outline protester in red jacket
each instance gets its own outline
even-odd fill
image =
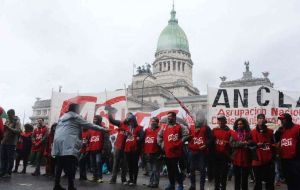
[[[283,129],[281,133],[280,150],[280,156],[282,160],[282,163],[283,173],[287,182],[288,190],[295,190],[299,189],[300,183],[299,181],[300,177],[300,126],[293,123],[291,115],[287,113],[283,114],[281,114],[278,118],[281,122]]]
[[[217,117],[219,127],[214,128],[212,131],[212,135],[214,140],[214,163],[215,185],[215,189],[219,189],[226,190],[227,176],[229,168],[230,157],[231,151],[230,143],[230,139],[232,132],[232,130],[225,124],[227,124],[227,120],[225,116],[221,115]]]
[[[249,148],[248,150],[248,146],[251,142],[251,133],[250,128],[248,122],[245,118],[238,118],[235,122],[233,128],[234,130],[230,139],[230,144],[233,150],[232,158],[232,162],[234,167],[235,185],[235,190],[248,190],[248,177],[251,167],[251,154]]]
[[[110,184],[115,184],[116,182],[118,171],[121,167],[121,180],[123,184],[127,184],[126,177],[127,169],[127,165],[125,159],[125,154],[124,152],[126,140],[128,135],[130,135],[129,128],[130,125],[137,125],[136,119],[132,113],[127,113],[126,118],[122,121],[114,119],[114,114],[116,113],[116,109],[110,106],[106,106],[105,109],[108,113],[110,123],[115,126],[118,127],[117,132],[117,136],[114,145],[114,152],[113,167],[112,176],[110,180]],[[130,185],[135,185],[131,182],[132,184]]]
[[[265,182],[266,190],[273,190],[274,188],[275,166],[274,168],[273,155],[274,151],[273,150],[274,139],[273,134],[273,130],[268,128],[266,125],[265,115],[263,114],[258,114],[257,117],[257,123],[256,128],[254,128],[251,133],[253,141],[256,145],[257,146],[256,151],[256,159],[253,159],[252,164],[254,172],[255,178],[255,183],[254,190],[261,190],[262,188],[262,181],[264,181]]]
[[[29,124],[25,124],[24,126],[25,130],[24,132],[21,132],[18,142],[17,141],[16,152],[17,152],[16,157],[15,168],[13,172],[16,173],[18,172],[18,168],[21,160],[23,160],[23,169],[21,173],[24,174],[26,173],[27,166],[32,144],[32,136],[33,126]]]
[[[187,129],[176,122],[176,113],[174,112],[169,112],[168,115],[168,121],[167,125],[163,126],[159,132],[158,137],[158,144],[161,146],[165,153],[169,181],[170,183],[166,190],[174,190],[175,188],[175,183],[177,180],[178,184],[178,190],[182,190],[183,188],[183,175],[181,171],[179,170],[180,158],[184,155],[183,150],[183,143],[188,140],[189,135]]]
[[[151,117],[151,122],[150,127],[146,128],[144,134],[144,140],[145,138],[144,145],[144,151],[146,162],[150,175],[148,187],[153,188],[157,188],[159,184],[160,171],[160,167],[161,163],[160,160],[161,154],[161,150],[157,142],[158,131],[159,132],[160,131],[159,120],[157,117],[153,117],[152,119]]]
[[[141,153],[142,146],[144,134],[143,132],[143,128],[137,124],[137,122],[136,118],[133,114],[129,116],[129,117],[130,122],[129,122],[127,130],[127,137],[126,139],[124,151],[129,174],[129,178],[128,185],[131,186],[136,185],[138,174],[138,169],[139,171],[138,165],[139,157]]]
[[[46,165],[45,172],[44,176],[54,177],[55,167],[55,161],[53,157],[51,155],[52,148],[54,137],[55,131],[57,124],[58,123],[54,123],[54,125],[53,123],[50,129],[50,132],[48,136],[47,141],[44,152],[44,155],[46,159]]]
[[[189,137],[189,142],[188,146],[189,150],[190,170],[190,179],[191,185],[189,189],[190,190],[195,190],[196,188],[196,176],[195,171],[198,169],[200,172],[200,190],[204,190],[206,173],[207,160],[208,148],[209,148],[212,141],[212,134],[211,130],[209,126],[205,125],[203,121],[198,120],[195,124],[195,128],[191,128],[190,130]]]
[[[40,174],[40,165],[43,157],[44,149],[46,145],[48,135],[48,131],[47,127],[44,123],[44,119],[43,118],[39,118],[37,121],[38,123],[37,128],[34,129],[33,134],[32,149],[33,161],[35,161],[36,167],[35,171],[31,174],[34,176],[39,176]]]

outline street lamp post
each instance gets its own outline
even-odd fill
[[[147,78],[151,76],[152,76],[152,74],[149,74],[143,79],[142,84],[142,101],[141,99],[142,103],[141,102],[142,106],[141,110],[143,111],[143,103],[144,89],[144,83]],[[153,77],[154,77],[155,76],[153,76]]]

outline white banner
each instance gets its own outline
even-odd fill
[[[92,122],[94,115],[101,115],[103,118],[102,124],[107,127],[109,127],[109,123],[107,114],[104,110],[105,105],[110,105],[118,109],[114,117],[119,120],[123,120],[125,118],[127,111],[127,103],[125,94],[125,90],[118,90],[120,91],[106,92],[92,94],[90,93],[83,94],[69,93],[53,92],[52,94],[51,103],[50,124],[57,122],[60,117],[67,111],[70,104],[72,103],[76,103],[80,105],[80,115],[90,122]]]
[[[208,121],[209,125],[213,127],[217,125],[217,115],[225,115],[227,118],[228,125],[233,125],[235,120],[240,117],[245,117],[249,122],[251,126],[256,124],[256,115],[262,113],[266,115],[266,119],[271,123],[278,123],[278,116],[283,113],[291,113],[294,122],[300,124],[300,92],[293,92],[279,91],[274,89],[270,87],[262,86],[255,86],[253,87],[223,88],[217,89],[219,88],[208,87]]]

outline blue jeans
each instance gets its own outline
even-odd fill
[[[145,155],[146,159],[147,166],[150,173],[150,177],[149,184],[153,185],[157,185],[159,184],[160,172],[161,161],[159,159],[159,153],[155,153],[153,154],[149,154]]]
[[[79,164],[79,168],[80,178],[82,179],[86,179],[87,177],[87,171],[86,173],[87,168],[87,164],[89,156],[87,153],[83,153],[80,155]]]
[[[102,179],[102,166],[101,153],[97,151],[94,151],[90,152],[90,158],[91,166],[93,174],[93,177]]]
[[[206,158],[206,154],[202,152],[199,152],[195,153],[189,152],[190,170],[190,179],[191,187],[196,187],[196,176],[195,171],[198,170],[200,171],[200,188],[201,190],[204,189],[206,173],[206,169],[207,163]]]
[[[14,164],[15,155],[16,147],[15,145],[5,145],[3,144],[1,149],[1,170],[2,174],[10,174],[12,173],[12,169]]]

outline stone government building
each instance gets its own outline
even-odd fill
[[[178,104],[171,94],[172,93],[185,104],[194,116],[198,117],[206,117],[207,109],[207,95],[201,94],[197,88],[193,86],[193,63],[189,49],[188,39],[185,33],[178,23],[178,19],[176,17],[176,12],[173,5],[170,19],[167,26],[163,29],[159,36],[154,60],[152,64],[148,64],[137,68],[137,74],[133,75],[132,82],[127,88],[128,104],[128,110],[133,112],[140,111],[150,112],[162,107],[178,107]],[[221,81],[220,86],[222,88],[252,86],[261,85],[273,87],[273,83],[268,78],[269,72],[263,72],[263,77],[259,78],[254,78],[249,68],[249,62],[245,62],[246,69],[241,79],[226,81],[226,76],[220,77]],[[30,118],[33,124],[35,123],[37,118],[43,117],[48,124],[51,100],[49,99],[45,100],[37,99],[32,108],[33,110],[33,114]]]

